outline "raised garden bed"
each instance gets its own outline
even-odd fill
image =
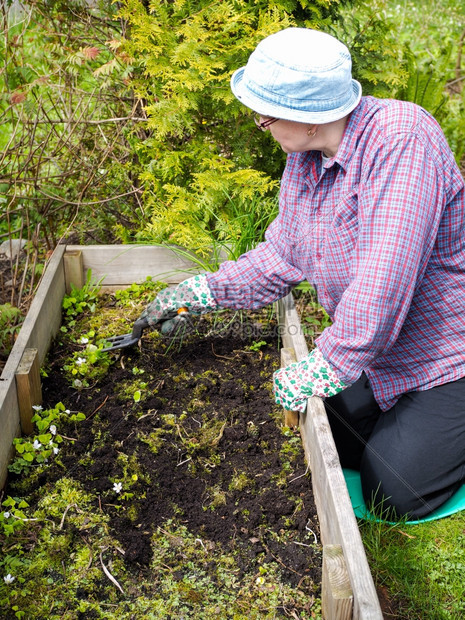
[[[270,391],[272,370],[278,363],[268,338],[255,337],[247,344],[211,334],[190,345],[187,338],[179,350],[170,351],[171,358],[144,349],[126,356],[123,364],[113,366],[91,403],[67,402],[66,407],[76,410],[86,404],[86,418],[68,452],[61,453],[65,468],[82,472],[80,483],[87,492],[100,493],[101,511],[114,520],[110,530],[116,543],[97,559],[88,560],[117,595],[125,598],[107,574],[109,560],[117,573],[118,562],[154,569],[151,544],[160,545],[158,575],[179,573],[176,584],[189,583],[186,571],[192,565],[191,546],[203,549],[205,580],[212,578],[207,565],[223,557],[219,550],[230,544],[232,527],[237,562],[229,577],[242,573],[265,593],[283,597],[276,605],[283,617],[292,617],[291,594],[283,594],[287,587],[294,588],[294,607],[310,617],[319,611],[312,606],[321,565],[318,559],[320,539],[323,545],[322,604],[327,618],[382,618],[380,608],[322,403],[310,398],[308,412],[299,420],[302,443],[311,472],[318,522],[313,508],[310,482],[292,430],[282,431]],[[87,268],[111,291],[149,276],[165,281],[182,279],[190,265],[172,252],[158,248],[99,248],[59,248],[52,259],[39,292],[2,376],[1,422],[8,422],[11,438],[2,448],[2,471],[5,476],[12,437],[19,434],[21,402],[31,405],[37,390],[32,362],[23,374],[27,379],[19,384],[15,375],[27,352],[37,350],[36,359],[42,364],[53,336],[59,329],[62,297],[71,281],[82,286]],[[278,305],[284,357],[302,357],[307,351],[291,296]],[[125,401],[114,387],[142,370],[141,377],[151,377],[150,397],[127,395]],[[43,399],[48,408],[63,397],[56,393],[59,353],[53,354],[57,367],[50,370],[52,380],[44,381]],[[139,472],[130,455],[140,453],[142,444],[147,446],[148,463],[152,473]],[[103,420],[115,435],[96,443],[93,421]],[[195,581],[182,594],[201,610],[202,590]],[[79,521],[79,511],[70,506],[61,527],[69,520]],[[172,557],[166,549],[166,539],[179,547]],[[205,348],[202,365],[191,353]],[[180,529],[185,533],[192,546],[181,544]],[[239,369],[229,368],[235,356]],[[134,267],[125,282],[128,264]],[[166,409],[179,396],[179,405]],[[174,428],[174,441],[165,441]],[[23,415],[23,429],[30,422]],[[77,398],[75,389],[67,399]],[[160,393],[152,395],[158,384]],[[254,384],[253,371],[259,375]],[[157,539],[163,529],[165,538]]]

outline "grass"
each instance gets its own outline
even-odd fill
[[[386,17],[395,23],[399,42],[406,43],[413,52],[417,69],[416,75],[412,77],[403,97],[416,102],[430,111],[440,123],[458,163],[463,169],[465,156],[465,145],[464,141],[465,123],[464,107],[465,103],[463,47],[465,32],[465,3],[452,0],[400,0],[386,0],[385,5]]]
[[[396,618],[408,620],[458,620],[465,617],[465,514],[459,513],[450,517],[435,521],[417,525],[399,524],[394,525],[372,522],[361,522],[360,527],[363,540],[374,576],[378,585],[386,587],[397,608]]]

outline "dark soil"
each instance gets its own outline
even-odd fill
[[[321,574],[318,524],[311,485],[297,431],[283,431],[283,412],[273,401],[271,390],[272,373],[279,365],[276,338],[261,322],[236,323],[222,333],[200,318],[196,330],[215,332],[185,336],[181,341],[159,340],[144,337],[139,348],[121,351],[104,379],[91,388],[79,391],[68,386],[62,375],[62,366],[73,345],[56,347],[51,351],[47,378],[43,382],[44,410],[62,402],[71,410],[84,412],[86,420],[72,429],[74,441],[65,444],[60,454],[61,467],[51,464],[34,484],[47,485],[65,475],[78,480],[86,491],[95,495],[95,510],[103,511],[109,516],[112,535],[119,541],[127,568],[145,575],[152,561],[151,537],[168,520],[176,520],[202,541],[203,546],[213,549],[217,546],[233,551],[239,575],[273,563],[278,564],[282,581],[318,597]],[[125,477],[123,454],[137,462],[137,481],[131,484],[131,510],[122,509],[112,485]],[[130,396],[122,399],[120,387],[135,378],[135,371],[147,384],[139,403]],[[159,437],[159,449],[150,446],[149,437]],[[246,348],[257,343],[262,343],[257,351]],[[245,483],[235,485],[239,475]],[[175,577],[183,580],[182,572]]]

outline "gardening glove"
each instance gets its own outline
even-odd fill
[[[182,282],[178,285],[168,287],[161,291],[154,300],[148,305],[141,318],[146,318],[149,325],[153,327],[161,323],[161,328],[162,333],[168,333],[172,331],[179,320],[182,319],[182,313],[186,311],[192,314],[199,314],[210,311],[215,310],[218,306],[209,288],[206,276],[202,274],[190,278]]]
[[[273,375],[275,400],[286,409],[301,412],[305,411],[307,399],[312,396],[330,397],[340,392],[348,386],[341,381],[324,358],[319,349],[315,348],[311,353],[298,362],[289,365],[276,371]]]

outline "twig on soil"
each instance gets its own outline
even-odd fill
[[[229,357],[217,354],[216,353],[214,350],[214,347],[212,342],[211,346],[212,352],[215,357],[221,358],[229,360],[234,360],[236,356],[232,357]]]
[[[305,529],[313,535],[315,544],[317,544],[317,536],[313,530],[308,526],[308,522],[305,527]]]
[[[99,558],[100,556],[100,561],[104,572],[105,574],[116,587],[120,590],[123,595],[125,595],[124,591],[121,586],[115,578],[114,578],[105,565],[103,561],[103,553],[107,548],[106,546],[100,553]]]
[[[92,417],[104,406],[110,396],[107,395],[104,400],[87,418],[88,421],[91,417]]]
[[[216,438],[214,438],[210,445],[213,446],[217,446],[221,440],[223,436],[224,430],[226,426],[227,422],[224,422],[224,423],[221,428],[219,434]]]
[[[195,543],[200,543],[200,544],[205,551],[207,551],[207,550],[203,542],[200,538],[196,538],[195,541]]]
[[[80,512],[76,504],[71,504],[67,506],[64,512],[59,526],[58,525],[58,530],[61,530],[63,527],[66,516],[70,508],[74,507],[79,512]]]
[[[280,558],[274,555],[263,541],[261,541],[261,543],[269,555],[270,555],[280,564],[287,570],[288,570],[301,577],[303,577],[303,575],[285,564],[284,563]]]
[[[304,473],[303,474],[296,477],[289,481],[289,484],[300,478],[306,476],[309,471],[309,467],[308,465]]]
[[[158,412],[158,410],[152,410],[148,412],[148,413],[141,416],[137,418],[137,422],[138,422],[146,417],[151,416],[155,416]]]

